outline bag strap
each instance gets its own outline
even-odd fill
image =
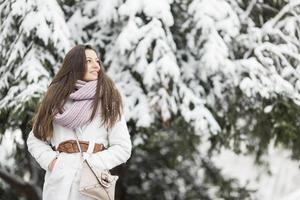
[[[74,133],[76,140],[77,145],[80,152],[81,156],[83,160],[86,160],[83,155],[83,152],[79,143],[79,140],[75,130],[74,129]],[[81,132],[82,132],[80,128],[77,129]]]

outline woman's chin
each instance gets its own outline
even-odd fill
[[[89,78],[84,78],[83,81],[93,81],[98,79],[98,77],[87,77]]]

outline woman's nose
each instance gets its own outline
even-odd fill
[[[100,64],[96,61],[94,61],[93,64],[93,68],[101,69],[100,68]]]

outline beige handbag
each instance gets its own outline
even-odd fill
[[[114,200],[115,192],[116,181],[118,180],[118,176],[113,175],[112,176],[108,170],[102,170],[98,168],[95,168],[92,166],[90,164],[83,156],[83,153],[79,144],[78,138],[76,134],[75,134],[78,147],[80,151],[82,160],[83,160],[83,164],[80,179],[79,187],[79,191],[80,193],[98,200]]]

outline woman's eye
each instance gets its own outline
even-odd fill
[[[85,61],[88,63],[89,63],[92,61],[90,60]]]

